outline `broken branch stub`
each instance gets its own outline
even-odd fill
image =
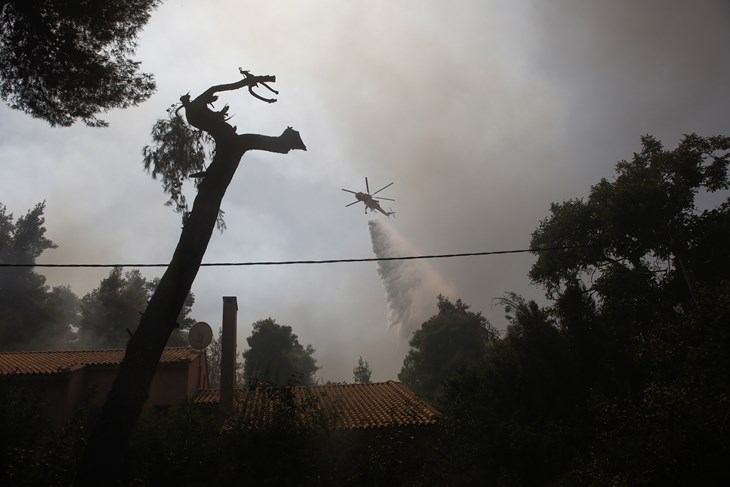
[[[248,86],[248,90],[251,95],[260,100],[269,103],[273,103],[277,101],[275,98],[267,98],[257,94],[252,89],[260,84],[267,89],[275,94],[279,94],[279,92],[270,87],[267,83],[267,81],[275,82],[275,77],[271,77],[271,80],[263,79],[268,77],[257,77],[250,74],[250,71],[241,69],[239,66],[239,71],[243,76],[245,80],[254,80],[254,82]]]
[[[226,107],[219,111],[213,111],[209,106],[218,99],[217,93],[225,91],[233,91],[247,86],[251,95],[260,100],[273,104],[277,99],[263,97],[254,92],[253,88],[260,84],[275,93],[279,93],[266,83],[276,82],[276,77],[272,75],[258,76],[250,75],[249,71],[244,71],[239,69],[244,78],[236,82],[212,86],[193,100],[188,94],[181,96],[180,100],[186,112],[186,118],[191,125],[209,133],[215,138],[220,135],[235,134],[235,128],[226,123],[228,119]]]

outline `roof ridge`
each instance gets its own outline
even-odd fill
[[[50,350],[29,350],[25,351],[21,350],[7,351],[0,351],[0,354],[38,354],[61,353],[90,353],[113,352],[125,352],[127,348],[104,348],[102,349],[82,349],[76,350],[72,349]],[[187,349],[194,350],[188,346],[179,346],[177,347],[166,347],[162,350],[178,350]]]
[[[102,349],[98,350],[59,350],[0,352],[0,375],[28,375],[60,373],[74,369],[78,366],[101,367],[115,367],[119,365],[127,352],[123,349]],[[160,364],[178,364],[191,362],[204,353],[188,347],[166,347],[160,358]]]
[[[265,389],[274,388],[284,388],[288,387],[301,388],[324,388],[347,387],[362,387],[382,385],[388,385],[392,384],[398,386],[394,389],[399,390],[405,387],[400,382],[391,380],[379,382],[372,382],[363,384],[357,383],[318,384],[314,384],[289,386],[265,385],[261,384],[253,386],[249,386],[245,385],[233,388],[236,390]],[[211,388],[199,389],[199,391],[218,391],[221,389]],[[423,399],[414,395],[417,399],[423,401]]]
[[[292,386],[298,388],[325,388],[344,387],[363,386],[386,385],[392,383],[397,384],[401,383],[396,381],[390,380],[385,381],[364,383],[349,383],[347,382],[339,383],[317,384],[319,383],[311,384],[300,384]],[[253,387],[288,387],[290,386],[262,385],[261,384]]]
[[[440,416],[443,414],[428,403],[424,398],[412,391],[400,382],[394,381],[388,381],[389,385],[392,383],[394,391],[403,397],[409,400],[417,401],[422,403],[435,415]]]

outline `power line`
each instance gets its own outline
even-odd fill
[[[312,260],[268,261],[240,262],[220,262],[200,263],[201,267],[263,266],[284,265],[336,264],[341,263],[373,262],[380,261],[418,260],[448,258],[526,253],[534,253],[550,251],[567,250],[580,248],[595,247],[595,245],[580,245],[576,246],[544,247],[539,248],[460,253],[390,257]],[[108,263],[97,264],[79,263],[0,263],[0,267],[31,267],[54,268],[108,268],[113,267],[134,268],[167,267],[169,263],[118,263],[114,264]]]

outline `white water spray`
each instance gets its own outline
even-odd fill
[[[378,273],[385,287],[388,311],[387,318],[390,327],[395,327],[403,337],[408,338],[429,318],[437,313],[437,296],[441,294],[448,296],[454,294],[451,286],[442,279],[428,262],[421,260],[378,261]],[[368,223],[375,255],[379,258],[409,256],[417,253],[413,247],[399,236],[387,225],[377,220],[370,220]]]

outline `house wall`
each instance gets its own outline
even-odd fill
[[[66,372],[40,375],[32,375],[8,377],[8,382],[26,389],[43,402],[45,413],[53,428],[59,428],[80,409],[86,410],[91,421],[99,414],[116,376],[118,366],[78,366]],[[205,354],[200,354],[197,358],[190,362],[159,365],[154,376],[145,408],[174,406],[179,405],[190,399],[199,389],[208,387],[208,374]]]
[[[160,364],[157,369],[150,388],[150,394],[144,408],[177,405],[183,403],[188,397],[189,364]]]
[[[202,388],[207,387],[207,362],[205,358],[205,354],[201,354],[191,362],[170,364],[159,364],[150,388],[150,394],[145,408],[154,407],[178,405],[192,398],[193,394]]]

